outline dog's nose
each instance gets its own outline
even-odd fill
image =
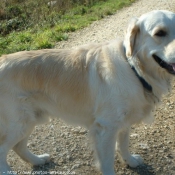
[[[164,51],[165,55],[168,60],[169,63],[175,63],[175,39],[166,46],[168,47],[165,47]]]

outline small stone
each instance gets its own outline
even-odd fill
[[[80,167],[80,164],[76,164],[72,166],[71,170],[75,169]]]
[[[69,154],[68,156],[67,154],[66,159],[71,160],[72,158]]]
[[[143,149],[148,149],[149,147],[147,144],[141,143],[138,145]]]
[[[80,130],[79,133],[82,134],[86,134],[87,132],[87,130]]]

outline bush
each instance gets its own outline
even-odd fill
[[[80,6],[75,13],[75,15],[78,14],[83,15],[87,13],[88,11],[87,7],[91,6],[95,3],[99,2],[100,1],[107,1],[105,0],[60,0],[54,1],[50,0],[10,0],[6,1],[0,1],[0,5],[3,9],[0,9],[0,24],[1,22],[0,30],[0,34],[4,35],[8,34],[12,31],[16,30],[20,31],[30,27],[36,26],[42,26],[46,24],[47,22],[47,25],[52,27],[60,20],[61,16],[65,14],[65,12],[69,10],[70,8]]]

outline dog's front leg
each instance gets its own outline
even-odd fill
[[[93,139],[93,142],[96,155],[99,162],[99,165],[103,175],[115,175],[114,168],[115,147],[116,141],[116,127],[113,126],[113,123],[109,123],[109,122],[102,119],[101,121],[101,119],[94,122],[93,127],[92,127],[90,132]]]
[[[7,158],[7,154],[9,150],[8,147],[8,145],[3,146],[5,145],[0,145],[0,175],[9,175],[9,174],[13,175],[17,175],[18,174],[14,171],[12,171],[12,170],[8,164],[6,160]]]
[[[135,154],[131,155],[129,151],[129,136],[130,130],[128,129],[124,129],[126,130],[123,130],[118,133],[117,140],[117,151],[120,155],[122,159],[122,161],[129,165],[129,166],[134,168],[143,163],[143,160],[139,155]]]

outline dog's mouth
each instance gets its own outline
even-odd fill
[[[175,74],[175,63],[169,64],[171,63],[167,63],[161,59],[161,58],[154,54],[153,53],[153,57],[155,61],[159,64],[159,66],[165,69],[171,74]]]

